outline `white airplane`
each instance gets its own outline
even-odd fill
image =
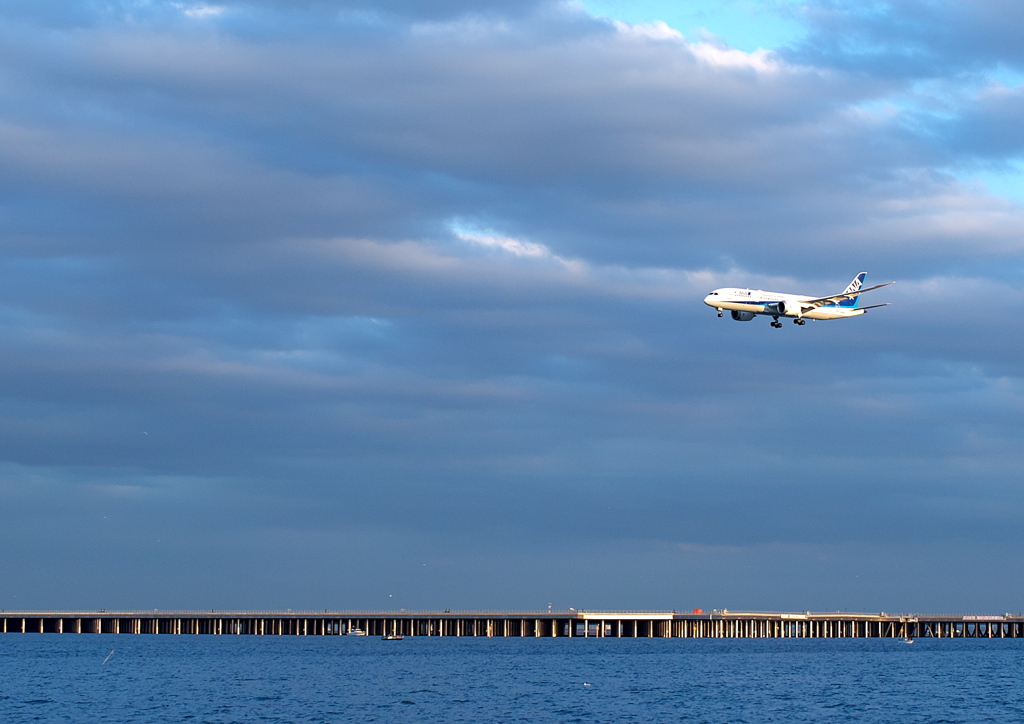
[[[860,272],[841,294],[818,298],[806,296],[737,288],[722,288],[713,291],[704,298],[704,303],[717,309],[719,318],[723,316],[723,310],[730,310],[732,318],[737,321],[751,321],[756,315],[773,316],[771,327],[782,328],[779,317],[792,317],[795,324],[803,326],[807,319],[824,320],[846,318],[864,314],[867,310],[888,305],[888,303],[862,307],[858,306],[858,298],[860,294],[893,284],[895,281],[863,289],[866,272]]]

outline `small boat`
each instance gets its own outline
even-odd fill
[[[366,632],[359,628],[352,628],[344,635],[349,636],[367,636]]]
[[[908,636],[903,639],[903,643],[909,644],[913,644],[914,642],[914,638],[909,636]]]
[[[404,636],[400,634],[386,634],[381,637],[383,641],[384,640],[403,640]]]

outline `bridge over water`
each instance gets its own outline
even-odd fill
[[[0,611],[1,633],[219,635],[336,636],[358,631],[368,635],[511,637],[731,638],[1024,638],[1024,614],[984,615],[933,615],[833,612],[803,612],[793,613],[717,610],[710,613],[666,611],[595,611],[570,609],[566,611],[256,611]]]

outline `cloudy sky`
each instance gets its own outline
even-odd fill
[[[718,0],[229,0],[208,4],[183,0],[7,0],[0,7],[0,600],[2,608],[627,608],[1018,612],[1024,607],[1018,563],[1024,550],[1024,393],[1020,305],[1024,252],[1024,6],[1014,0]],[[700,301],[714,287],[746,286],[818,295],[838,292],[862,269],[871,283],[899,282],[871,297],[894,305],[851,320],[794,326],[720,319]]]

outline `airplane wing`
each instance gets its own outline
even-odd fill
[[[838,303],[844,300],[855,298],[863,293],[894,284],[896,282],[890,282],[861,289],[851,292],[816,299],[806,300],[801,300],[799,304],[811,308],[815,308],[833,303]],[[879,307],[885,305],[875,305]],[[865,309],[868,307],[859,307]]]

